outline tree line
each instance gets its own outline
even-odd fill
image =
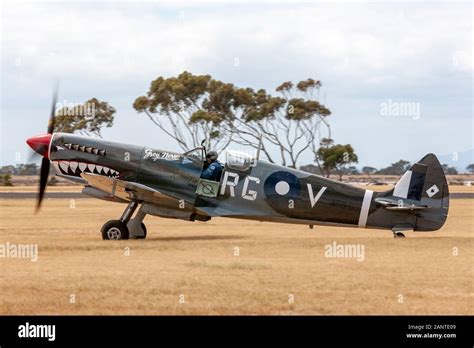
[[[354,166],[350,166],[342,168],[338,171],[334,170],[331,171],[331,174],[344,175],[357,175],[362,174],[369,175],[397,175],[399,176],[406,172],[412,164],[408,161],[402,159],[386,167],[378,169],[374,167],[368,166],[364,166],[360,170]],[[312,164],[300,166],[300,169],[311,173],[321,175],[318,167]],[[447,164],[442,164],[443,171],[447,175],[455,175],[459,174],[457,169]],[[474,174],[474,164],[469,164],[466,168],[466,173]]]
[[[196,75],[186,71],[175,77],[159,77],[152,81],[146,94],[136,98],[132,106],[139,114],[143,114],[184,152],[199,146],[204,141],[207,148],[221,153],[232,143],[242,145],[260,151],[262,157],[271,162],[295,168],[304,152],[311,152],[319,169],[327,176],[332,169],[339,170],[346,165],[357,162],[357,157],[351,145],[334,144],[328,119],[331,114],[331,110],[319,101],[321,81],[311,78],[297,82],[286,81],[275,87],[273,96],[264,89],[243,88],[216,79],[209,75]],[[75,132],[100,136],[100,127],[110,127],[113,123],[115,109],[106,102],[93,98],[86,102],[92,106],[64,106],[56,112],[60,115],[56,122],[58,131]],[[76,110],[95,110],[95,116],[75,114]]]
[[[411,165],[409,161],[400,160],[385,168],[378,169],[369,166],[365,166],[360,170],[354,166],[342,167],[339,172],[331,169],[330,174],[355,175],[361,174],[372,175],[402,175]],[[40,167],[35,163],[31,163],[27,164],[23,164],[0,166],[0,174],[15,175],[38,175],[40,171]],[[319,168],[313,164],[299,166],[299,169],[311,173],[321,175],[325,175],[325,173],[320,172]],[[453,167],[452,167],[447,164],[442,164],[445,175],[457,175],[458,171]],[[474,174],[474,163],[469,165],[465,168],[467,173]]]
[[[160,77],[152,81],[147,94],[136,98],[133,106],[138,113],[145,115],[168,136],[176,141],[182,151],[188,151],[200,145],[204,138],[208,148],[221,152],[232,143],[243,145],[260,150],[268,161],[295,168],[302,154],[307,151],[311,151],[317,157],[321,139],[321,125],[325,126],[327,137],[330,137],[330,127],[326,117],[331,116],[331,110],[319,102],[319,92],[322,85],[321,81],[310,78],[296,83],[289,81],[284,82],[275,88],[276,95],[272,95],[264,89],[240,88],[231,83],[226,83],[215,79],[208,75],[194,75],[186,71],[175,77],[166,78]]]
[[[321,81],[313,78],[308,78],[298,82],[286,81],[275,87],[273,94],[268,93],[265,89],[244,88],[218,80],[209,75],[196,75],[185,71],[177,76],[169,77],[160,76],[151,82],[148,91],[135,99],[133,106],[139,115],[144,115],[184,152],[200,146],[203,140],[207,148],[219,153],[234,143],[258,150],[263,157],[270,162],[296,168],[303,154],[308,152],[312,154],[314,163],[299,168],[325,176],[337,173],[340,178],[344,174],[359,172],[353,164],[358,163],[358,158],[351,144],[336,144],[332,138],[329,118],[331,110],[320,102]],[[80,105],[57,105],[56,131],[101,136],[101,128],[113,126],[116,110],[106,102],[93,98]],[[372,167],[362,167],[362,174],[390,174],[399,175],[409,162],[401,160],[389,167],[378,170]],[[454,174],[455,168],[445,168],[450,174]]]

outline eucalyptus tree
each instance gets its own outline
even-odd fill
[[[244,108],[244,112],[234,123],[235,134],[234,141],[256,148],[260,146],[270,162],[276,162],[278,157],[280,164],[295,168],[302,154],[307,151],[312,151],[314,158],[317,159],[317,153],[321,137],[321,125],[326,125],[330,138],[330,127],[326,118],[331,114],[330,110],[317,100],[317,95],[322,83],[313,79],[308,79],[299,82],[295,85],[290,81],[284,82],[275,89],[281,95],[276,97],[268,94],[262,89],[255,92],[249,88],[239,92],[242,96]],[[278,155],[273,157],[269,150],[272,146],[277,148]]]
[[[111,106],[105,101],[101,101],[96,98],[92,98],[83,103],[71,103],[64,105],[60,103],[57,104],[55,113],[56,115],[54,128],[56,132],[77,133],[87,135],[92,135],[101,136],[101,129],[104,127],[112,127],[114,120],[115,108]]]
[[[241,112],[242,107],[235,97],[236,87],[232,84],[219,81],[214,79],[209,75],[194,75],[186,71],[175,77],[166,78],[161,76],[152,82],[146,95],[136,98],[133,106],[139,113],[143,113],[170,138],[174,139],[183,151],[187,151],[200,145],[203,139],[206,139],[208,147],[216,151],[223,151],[232,141],[232,132],[225,132],[223,125],[232,123],[237,113]]]

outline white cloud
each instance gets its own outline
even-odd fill
[[[4,10],[4,46],[7,64],[19,57],[28,73],[35,75],[55,74],[116,79],[132,78],[138,76],[149,77],[157,73],[176,73],[185,68],[198,68],[196,62],[208,61],[215,64],[230,64],[223,59],[228,52],[242,53],[249,50],[264,57],[269,50],[287,59],[308,65],[313,61],[336,73],[353,76],[376,75],[383,76],[394,71],[409,75],[417,76],[440,68],[442,57],[451,57],[462,70],[472,56],[469,39],[469,18],[462,19],[463,7],[447,5],[423,6],[420,12],[420,5],[373,5],[361,4],[337,5],[321,4],[290,7],[286,5],[253,9],[253,6],[228,8],[224,6],[214,8],[208,5],[209,11],[187,7],[183,9],[146,5],[149,11],[136,11],[134,4],[123,4],[116,6],[97,4],[70,5],[56,4],[7,3]],[[434,53],[442,54],[438,59]]]
[[[343,102],[347,94],[357,98],[396,98],[398,93],[413,95],[421,94],[436,97],[441,88],[455,96],[466,95],[466,84],[472,77],[472,20],[469,4],[431,4],[409,3],[396,4],[338,3],[298,4],[271,2],[263,5],[252,2],[238,4],[173,2],[157,3],[42,3],[8,2],[3,6],[2,23],[2,98],[10,109],[22,109],[25,105],[17,98],[28,99],[28,106],[49,104],[49,82],[54,75],[60,77],[69,99],[94,96],[131,106],[134,98],[146,90],[150,81],[160,75],[175,75],[186,69],[194,73],[208,73],[218,78],[244,86],[271,89],[284,80],[312,77],[322,79],[329,100]],[[350,137],[350,121],[345,121],[348,129],[340,128],[335,131],[340,138]],[[365,116],[364,112],[354,109],[354,119]],[[456,110],[459,101],[452,99],[452,110]],[[234,67],[234,58],[240,61],[239,67]],[[460,124],[460,135],[467,128]],[[334,114],[335,119],[342,116]]]

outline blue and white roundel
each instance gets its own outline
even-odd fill
[[[301,187],[299,180],[294,174],[287,172],[283,171],[279,171],[271,174],[265,181],[264,186],[264,190],[265,196],[269,199],[275,199],[277,200],[282,199],[286,201],[289,199],[295,199],[299,197]]]

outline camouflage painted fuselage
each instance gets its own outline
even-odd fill
[[[160,216],[184,218],[193,217],[207,218],[219,216],[313,225],[326,224],[391,229],[395,226],[404,226],[420,231],[438,230],[445,222],[448,210],[449,192],[441,167],[434,155],[428,155],[410,169],[408,177],[404,176],[394,189],[384,192],[373,192],[315,175],[260,160],[245,168],[236,168],[225,164],[217,197],[206,197],[196,193],[203,165],[202,149],[196,149],[190,153],[182,154],[63,133],[55,133],[50,144],[49,157],[58,172],[69,179],[74,179],[87,185],[84,192],[99,198],[123,202],[135,200],[147,205],[147,213]],[[81,178],[81,173],[90,173],[107,177],[114,181],[136,184],[128,192],[128,196],[115,197],[113,190],[105,192],[103,187],[95,188]],[[406,209],[411,204],[414,209]],[[160,213],[166,209],[166,214]]]

